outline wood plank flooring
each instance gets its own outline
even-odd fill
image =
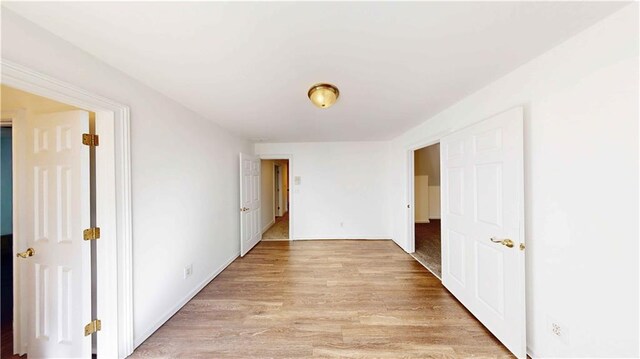
[[[333,241],[261,242],[246,256],[235,261],[133,353],[132,358],[306,358],[311,357],[374,358],[408,358],[511,357],[510,353],[450,294],[443,288],[439,280],[391,241]]]

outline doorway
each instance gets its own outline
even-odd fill
[[[96,206],[95,210],[101,231],[100,239],[97,243],[97,288],[98,318],[103,322],[99,338],[98,356],[123,358],[133,353],[134,343],[133,330],[132,263],[131,189],[130,132],[130,112],[129,107],[16,63],[0,58],[2,70],[2,85],[95,113],[95,129],[100,137],[100,145],[96,151]],[[21,335],[14,346],[14,350],[25,350],[24,341],[27,335]],[[19,307],[27,305],[16,302],[14,297],[14,321],[17,313],[25,313]],[[14,226],[14,242],[18,241],[18,226]],[[16,271],[17,266],[14,270],[14,284],[19,275]],[[13,140],[17,141],[17,134],[14,127]],[[14,192],[18,184],[13,180]],[[90,294],[90,291],[83,291],[84,295]],[[12,116],[22,115],[20,111]]]
[[[414,193],[414,205],[413,228],[415,247],[414,258],[430,271],[438,278],[442,277],[441,241],[440,198],[440,146],[438,142],[429,146],[414,150]]]
[[[0,260],[1,266],[1,276],[0,280],[1,284],[0,316],[1,328],[1,357],[5,358],[13,356],[13,257],[13,210],[12,147],[12,133],[11,120],[7,118],[3,118],[1,123],[0,132],[0,180],[1,184],[0,193],[0,214],[1,256]]]
[[[262,240],[273,241],[290,240],[289,180],[290,164],[288,159],[261,159],[261,205],[262,203],[261,216]]]
[[[95,146],[85,146],[81,140],[85,134],[92,134],[95,127],[95,113],[7,86],[2,85],[2,202],[3,266],[2,335],[3,355],[24,354],[35,356],[71,356],[97,354],[95,335],[87,336],[82,332],[86,324],[96,317],[96,241],[83,241],[83,229],[94,227],[95,219]],[[50,317],[55,317],[58,324],[54,327],[49,324]],[[48,339],[51,335],[61,338],[55,342]],[[86,295],[76,295],[87,291]]]
[[[440,194],[441,216],[441,269],[440,278],[443,286],[451,293],[517,357],[526,357],[526,310],[525,293],[526,283],[524,261],[525,257],[524,228],[523,135],[524,107],[515,107],[443,136],[433,137],[423,145],[407,148],[407,195],[408,251],[414,253],[419,245],[416,230],[416,216],[418,196],[413,196],[416,189],[416,175],[420,175],[415,157],[420,155],[417,150],[437,142],[441,145],[439,156],[441,188]]]

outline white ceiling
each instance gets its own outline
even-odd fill
[[[3,5],[237,134],[250,139],[270,142],[372,140],[389,139],[420,123],[457,101],[625,5],[613,2],[334,2],[260,2],[256,3],[166,2],[3,2]],[[331,82],[339,87],[342,96],[332,108],[323,110],[313,106],[306,97],[308,88],[316,82]]]

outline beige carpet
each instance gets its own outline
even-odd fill
[[[274,240],[289,239],[289,216],[288,212],[281,217],[277,217],[275,222],[262,236],[262,240]]]
[[[431,219],[430,223],[415,223],[415,250],[414,257],[420,262],[427,267],[439,277],[441,277],[441,233],[440,228],[441,224],[439,219]]]

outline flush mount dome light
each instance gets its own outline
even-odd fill
[[[325,83],[314,84],[309,90],[307,95],[313,104],[320,108],[327,108],[331,106],[335,103],[339,96],[339,90],[333,85]]]

